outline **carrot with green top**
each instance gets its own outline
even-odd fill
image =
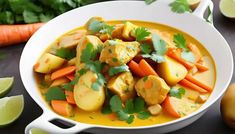
[[[72,73],[76,70],[76,67],[74,66],[69,66],[65,67],[56,71],[51,74],[51,80],[54,80],[61,77],[68,75]]]
[[[185,79],[186,79],[191,82],[200,87],[208,91],[209,92],[211,92],[213,89],[210,87],[199,81],[190,75],[188,75],[190,74],[186,75]]]
[[[138,65],[135,61],[131,60],[128,64],[129,67],[131,71],[135,74],[140,77],[144,77],[145,75],[141,68],[139,67],[139,63]]]
[[[76,104],[74,98],[74,93],[71,91],[65,90],[66,99],[69,104]]]
[[[148,63],[148,61],[147,63],[145,59],[142,59],[139,64],[140,69],[143,70],[143,71],[145,75],[145,76],[150,75],[154,75],[158,76],[158,75],[155,71]]]
[[[201,93],[207,93],[207,90],[206,90],[191,82],[186,79],[184,79],[180,81],[179,84],[185,87],[187,87],[193,90],[197,91]]]
[[[29,24],[11,25],[0,25],[0,47],[7,46],[19,43],[26,42],[41,26],[45,24],[43,23],[35,23],[33,24]]]
[[[64,116],[70,116],[74,115],[74,109],[72,105],[70,105],[67,101],[57,100],[52,100],[51,103],[53,110],[57,113]]]

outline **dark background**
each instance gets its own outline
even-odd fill
[[[22,50],[23,50],[25,44],[20,44],[18,45],[2,48],[0,48],[0,53],[3,53],[5,55],[3,59],[0,59],[0,77],[13,76],[15,77],[14,85],[11,91],[6,95],[9,96],[23,94],[25,101],[25,107],[23,112],[20,118],[11,125],[4,128],[0,128],[0,134],[19,134],[24,133],[25,126],[42,114],[41,108],[34,102],[25,89],[22,83],[19,72],[19,62]],[[210,110],[205,114],[198,120],[192,124],[184,128],[171,133],[173,134],[212,134],[230,134],[235,133],[235,131],[229,128],[224,124],[220,115],[220,101],[218,101],[212,106],[211,106]],[[213,0],[215,6],[214,9],[214,24],[218,31],[222,34],[229,44],[234,54],[235,52],[235,21],[233,22],[227,18],[223,17],[219,10],[219,0]],[[232,81],[235,81],[235,75],[233,75]]]

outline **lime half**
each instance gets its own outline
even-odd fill
[[[230,18],[234,18],[235,20],[235,0],[221,0],[220,3],[220,5],[219,5],[221,13],[226,17]]]
[[[2,97],[9,92],[12,86],[14,81],[14,77],[6,77],[4,78],[0,78],[0,97]]]
[[[23,95],[17,95],[19,96],[5,97],[1,99],[0,100],[0,127],[2,127],[12,123],[13,122],[17,119],[18,119],[22,112],[24,107],[24,99]]]

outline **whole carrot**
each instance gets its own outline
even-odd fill
[[[28,24],[10,25],[0,25],[0,47],[7,46],[19,43],[26,42],[41,26],[45,23],[36,23],[32,24]]]

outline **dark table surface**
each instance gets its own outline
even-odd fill
[[[0,48],[0,53],[4,53],[5,57],[6,58],[0,59],[0,77],[13,76],[15,77],[15,81],[12,90],[6,95],[9,96],[23,94],[25,101],[25,107],[23,112],[20,118],[11,125],[4,128],[0,128],[0,134],[19,134],[24,133],[25,126],[42,114],[42,110],[34,101],[29,95],[25,89],[21,80],[19,70],[19,62],[22,51],[24,47],[24,43],[20,45],[18,45],[2,48]],[[218,101],[212,106],[211,106],[210,110],[205,114],[198,120],[192,124],[182,129],[172,132],[172,134],[199,134],[234,134],[235,131],[229,128],[224,124],[220,115],[220,101]],[[219,10],[219,0],[213,0],[215,6],[214,11],[214,24],[218,31],[222,34],[229,44],[234,54],[235,52],[235,22],[233,22],[228,19],[223,17]],[[232,81],[235,81],[235,75],[233,75]]]

